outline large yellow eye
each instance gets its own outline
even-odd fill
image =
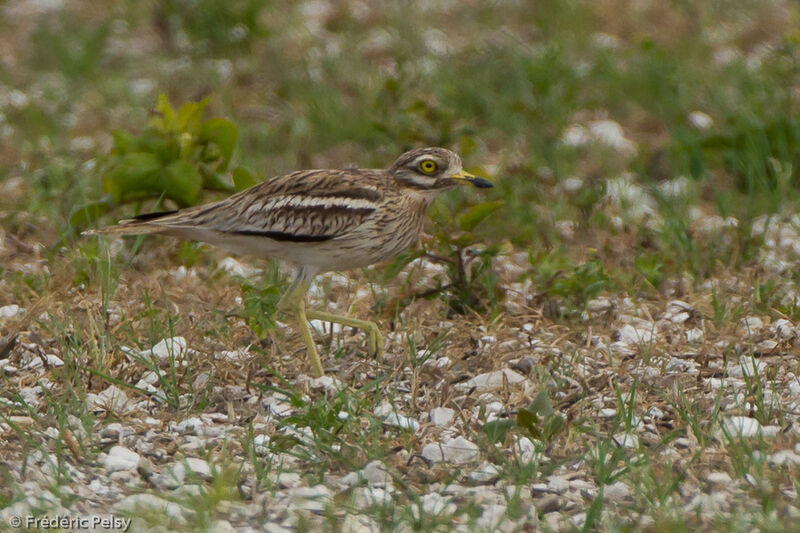
[[[435,161],[428,159],[422,161],[418,164],[418,168],[424,173],[430,175],[436,172],[438,168],[438,166]]]

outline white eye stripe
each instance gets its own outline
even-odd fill
[[[415,166],[419,165],[421,162],[426,161],[430,161],[434,163],[434,165],[438,165],[438,163],[429,155],[423,155],[418,157],[411,163]]]
[[[404,180],[420,187],[427,188],[431,187],[437,180],[436,178],[419,174],[412,174],[410,173],[406,176],[404,176]]]

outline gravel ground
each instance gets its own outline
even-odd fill
[[[202,318],[180,322],[178,334],[141,350],[120,345],[109,353],[108,376],[88,373],[89,353],[64,353],[43,323],[73,320],[76,328],[100,308],[91,289],[43,311],[13,304],[0,307],[5,341],[0,367],[5,375],[1,432],[5,476],[26,497],[2,510],[2,521],[26,515],[109,515],[132,518],[134,530],[153,526],[181,530],[201,524],[213,531],[284,531],[335,523],[349,531],[378,531],[387,513],[401,518],[395,529],[409,530],[423,518],[464,531],[515,531],[542,526],[556,530],[581,526],[598,494],[611,517],[645,528],[653,519],[641,504],[648,494],[662,469],[678,472],[662,504],[680,517],[707,525],[754,505],[754,491],[767,482],[738,465],[742,443],[756,443],[745,460],[765,465],[784,519],[797,519],[795,477],[800,460],[796,419],[800,409],[800,381],[795,374],[800,330],[788,319],[745,314],[729,323],[709,320],[710,290],[724,291],[730,303],[746,300],[748,282],[733,276],[710,283],[708,289],[658,300],[610,294],[588,301],[583,317],[567,325],[542,317],[536,307],[537,292],[529,283],[508,282],[503,318],[487,324],[460,315],[446,321],[439,301],[417,301],[403,311],[404,327],[386,333],[386,354],[382,364],[365,359],[359,332],[328,330],[337,359],[325,358],[327,376],[309,379],[299,339],[290,325],[280,324],[269,342],[271,356],[230,338],[228,349],[202,334]],[[257,270],[234,258],[222,258],[218,275],[201,268],[152,271],[181,317],[196,314],[198,292],[231,290],[231,272],[258,275]],[[311,304],[337,310],[370,308],[372,296],[361,279],[332,274],[322,277],[311,291]],[[565,428],[545,440],[513,424],[507,435],[491,443],[482,429],[493,422],[513,420],[547,390],[554,410],[544,417],[563,419]],[[128,298],[123,278],[117,295],[107,306],[108,326],[120,328],[142,303]],[[420,260],[408,268],[423,287],[442,274],[440,266]],[[496,271],[514,274],[524,267],[524,254],[512,254],[496,259]],[[777,240],[764,256],[769,263],[793,250]],[[248,330],[241,319],[228,317],[231,332]],[[409,364],[409,336],[416,336],[415,363]],[[438,349],[436,339],[440,331],[454,331]],[[19,268],[40,264],[34,251]],[[359,430],[383,442],[366,443]],[[314,418],[311,410],[339,409]],[[617,472],[602,474],[601,462]],[[59,409],[58,401],[76,404]]]

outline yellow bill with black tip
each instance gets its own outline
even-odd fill
[[[462,170],[457,173],[451,176],[450,178],[455,180],[467,182],[478,188],[490,188],[494,186],[493,184],[484,178],[479,177]]]

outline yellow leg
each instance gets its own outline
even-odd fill
[[[354,318],[342,315],[338,315],[330,313],[309,309],[306,313],[307,317],[311,319],[317,319],[325,321],[338,323],[343,325],[361,329],[367,332],[370,355],[377,358],[378,362],[382,361],[383,340],[379,327],[373,322]]]
[[[297,321],[307,348],[307,353],[313,368],[313,373],[315,377],[323,376],[323,370],[320,358],[314,342],[308,320],[313,319],[337,323],[347,326],[361,329],[367,333],[370,354],[378,360],[382,361],[383,339],[378,327],[374,322],[305,308],[305,295],[311,282],[301,274],[282,298],[278,304],[278,309],[294,315]]]
[[[281,299],[278,305],[278,309],[294,315],[297,321],[307,349],[307,354],[312,366],[312,372],[315,378],[323,376],[323,369],[319,355],[311,333],[305,308],[305,294],[309,285],[308,281],[299,278]]]

